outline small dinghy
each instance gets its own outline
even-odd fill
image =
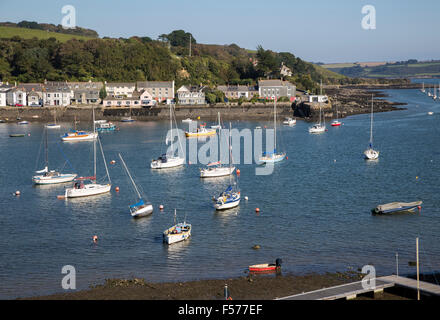
[[[411,212],[415,210],[417,208],[420,212],[421,208],[422,201],[417,201],[408,203],[400,202],[394,202],[386,204],[379,205],[375,208],[371,210],[372,214],[374,215],[389,214],[403,212]]]
[[[282,260],[278,258],[277,260],[276,258],[275,264],[261,264],[253,265],[249,266],[249,272],[254,273],[268,273],[280,271],[281,267]]]
[[[8,136],[13,137],[23,137],[26,135],[24,134],[11,134]]]

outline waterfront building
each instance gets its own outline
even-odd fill
[[[137,91],[137,90],[132,93],[131,97],[127,97],[122,95],[117,96],[113,95],[112,96],[108,95],[103,101],[103,106],[108,107],[113,107],[111,106],[120,107],[150,107],[155,106],[156,102],[151,95],[147,90],[143,90]]]
[[[258,95],[258,90],[255,86],[233,85],[221,85],[216,88],[224,93],[226,98],[231,99],[237,99],[242,98],[251,99],[255,96]]]
[[[108,96],[113,96],[117,97],[119,96],[132,97],[132,95],[136,88],[136,83],[134,82],[105,82],[106,91]]]
[[[290,101],[294,101],[296,92],[296,86],[291,83],[287,81],[283,81],[279,79],[273,79],[269,80],[259,80],[258,84],[259,90],[259,97],[267,99],[273,99],[274,96],[278,98],[283,97],[289,97]]]
[[[96,104],[100,103],[100,92],[104,85],[102,82],[95,82],[89,81],[87,82],[69,82],[68,85],[72,92],[72,97],[71,104]]]
[[[12,106],[26,106],[27,102],[26,98],[27,94],[25,89],[21,87],[13,87],[6,92],[6,104]]]
[[[183,105],[202,105],[206,104],[204,91],[202,91],[206,88],[203,86],[182,86],[177,90],[178,100],[178,104]]]
[[[162,102],[166,101],[167,103],[172,101],[175,97],[175,81],[138,81],[137,84],[137,90],[144,90],[148,91],[154,100],[158,102]]]
[[[49,85],[45,85],[43,93],[43,106],[67,106],[71,104],[72,93],[67,83],[67,82],[56,83],[58,84],[53,83]]]
[[[308,102],[313,103],[311,102],[327,103],[328,101],[328,96],[326,95],[308,95]]]
[[[7,91],[8,91],[13,87],[8,84],[10,83],[0,83],[0,106],[6,106],[7,104]]]

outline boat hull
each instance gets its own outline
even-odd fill
[[[93,184],[86,184],[83,189],[67,188],[65,191],[65,198],[73,198],[84,197],[102,194],[105,193],[110,192],[111,188],[111,184],[104,185],[92,183]]]
[[[230,209],[236,207],[240,204],[241,197],[239,195],[237,200],[225,202],[224,203],[216,202],[214,204],[214,208],[217,210],[221,210]]]
[[[419,210],[421,207],[422,201],[415,201],[417,202],[406,203],[400,202],[396,202],[380,205],[375,208],[371,210],[373,215],[381,215],[397,213],[405,212],[409,212],[413,211],[418,208]]]
[[[33,177],[32,179],[35,184],[40,185],[54,184],[70,182],[74,180],[75,179],[77,175],[75,174],[60,174],[60,176],[51,177],[47,177],[43,175],[38,175]]]
[[[174,234],[172,233],[176,226],[174,226],[164,231],[163,236],[163,242],[164,242],[170,245],[171,244],[187,240],[191,237],[191,233],[192,227],[193,226],[189,225],[189,230],[187,231],[182,232]]]
[[[54,124],[49,124],[45,126],[47,129],[57,129],[61,127],[60,125]]]
[[[286,155],[285,153],[281,154],[276,154],[272,156],[262,157],[259,158],[259,162],[262,163],[274,163],[279,162],[285,159]]]
[[[185,160],[186,159],[178,157],[175,157],[171,158],[167,158],[167,162],[163,162],[159,160],[153,160],[150,165],[152,169],[163,169],[175,167],[183,165]]]
[[[275,272],[280,268],[278,265],[278,267],[274,264],[259,264],[257,265],[253,265],[249,266],[249,271],[253,273],[266,273]]]
[[[216,130],[209,130],[205,132],[185,132],[185,136],[189,138],[192,137],[196,137],[211,136],[216,134]]]
[[[215,168],[210,170],[208,169],[202,169],[200,172],[200,176],[201,178],[220,177],[229,175],[233,173],[235,169],[235,167],[230,168],[228,167],[223,167],[221,168]]]
[[[98,135],[98,133],[93,133],[93,132],[91,133],[83,134],[79,135],[75,134],[69,134],[65,136],[62,136],[62,141],[70,142],[79,141],[91,141],[96,139]]]
[[[379,157],[379,152],[375,150],[371,149],[368,149],[364,151],[364,158],[367,160],[377,160]]]
[[[309,133],[315,133],[313,134],[320,133],[324,133],[326,131],[326,127],[322,126],[323,127],[313,127],[309,128]]]
[[[153,206],[150,204],[151,205],[147,205],[139,209],[135,210],[131,210],[131,213],[132,217],[137,218],[148,216],[152,214],[153,210]]]

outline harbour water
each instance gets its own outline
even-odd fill
[[[255,165],[237,165],[241,172],[239,182],[243,200],[236,210],[217,212],[213,209],[211,198],[227,186],[229,178],[206,180],[199,179],[199,164],[193,164],[169,171],[154,171],[149,168],[150,160],[166,151],[164,142],[169,122],[151,122],[119,123],[120,130],[101,134],[103,147],[108,163],[114,159],[117,164],[108,166],[114,189],[109,194],[81,199],[58,200],[56,196],[64,193],[65,185],[33,186],[31,180],[34,170],[42,169],[41,152],[43,125],[34,123],[24,126],[13,124],[0,124],[1,165],[0,170],[0,298],[24,297],[61,292],[62,266],[71,264],[76,270],[77,289],[86,289],[92,284],[100,284],[107,278],[143,277],[148,281],[179,281],[242,276],[249,265],[283,259],[283,272],[299,274],[345,271],[349,268],[358,269],[367,264],[375,265],[377,274],[391,274],[396,270],[396,252],[399,257],[399,273],[410,273],[416,270],[407,263],[415,260],[415,237],[420,237],[421,272],[438,271],[440,260],[439,228],[440,224],[440,104],[417,90],[386,90],[390,100],[408,103],[407,110],[374,114],[374,145],[381,153],[378,162],[366,162],[361,155],[369,144],[370,114],[352,116],[342,120],[343,126],[334,128],[327,124],[328,132],[320,135],[308,134],[310,124],[299,120],[294,128],[280,125],[279,139],[289,159],[276,165],[273,174],[264,176],[255,175]],[[63,122],[61,130],[51,130],[49,134],[50,162],[59,169],[65,162],[60,147],[78,174],[85,176],[93,173],[92,142],[62,143],[58,137],[73,126]],[[131,172],[155,208],[152,216],[136,220],[131,218],[128,207],[135,199],[129,182],[118,160],[117,152],[122,153]],[[173,209],[177,208],[178,218],[194,225],[190,241],[169,246],[162,244],[162,232],[173,224]],[[371,216],[370,209],[381,203],[423,200],[421,213],[391,216]],[[269,114],[267,122],[233,121],[232,126],[239,129],[272,126]],[[105,176],[102,159],[98,156],[98,176]],[[27,133],[24,138],[9,138],[11,133]],[[92,235],[99,235],[98,244],[92,244]],[[22,193],[19,197],[12,195],[17,189]],[[177,122],[180,128],[187,128],[187,124]],[[251,248],[256,244],[262,246],[258,251]],[[63,171],[72,171],[67,163]],[[116,185],[121,189],[118,193],[114,191]],[[160,211],[160,203],[166,208]],[[91,124],[81,123],[85,128]]]

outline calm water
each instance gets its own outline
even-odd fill
[[[165,151],[163,140],[169,124],[151,122],[120,124],[121,131],[102,134],[102,142],[108,162],[113,159],[118,160],[117,153],[122,152],[127,165],[155,208],[152,216],[137,220],[131,218],[127,206],[134,200],[132,190],[119,162],[109,166],[113,186],[119,186],[121,192],[83,199],[59,200],[55,196],[63,193],[65,185],[36,187],[31,184],[32,171],[43,168],[37,160],[42,140],[43,127],[40,123],[21,126],[14,124],[0,124],[0,148],[1,152],[0,185],[0,299],[61,292],[62,265],[74,265],[77,272],[77,289],[83,289],[112,277],[143,277],[150,281],[174,281],[242,276],[248,265],[273,261],[280,256],[284,260],[283,271],[301,274],[312,272],[345,271],[349,267],[357,268],[373,263],[380,275],[395,272],[395,252],[399,253],[400,273],[413,272],[407,261],[415,260],[415,237],[420,236],[422,272],[437,270],[440,263],[439,227],[440,223],[440,105],[416,90],[387,91],[393,101],[409,102],[408,110],[375,114],[375,146],[382,152],[379,162],[365,162],[361,156],[369,140],[369,115],[352,116],[343,120],[344,125],[320,135],[312,135],[307,132],[308,124],[299,120],[295,127],[282,127],[280,136],[289,158],[276,166],[274,173],[268,176],[255,176],[255,165],[240,165],[241,175],[239,182],[243,197],[248,195],[249,201],[242,201],[238,210],[216,213],[209,199],[224,188],[229,179],[202,181],[198,176],[200,165],[189,165],[181,169],[160,172],[148,169],[150,160]],[[60,145],[79,175],[92,175],[92,142],[62,144],[58,136],[71,127],[66,122],[61,129],[50,131],[50,152],[52,164],[62,167],[65,161],[58,149]],[[178,208],[178,218],[183,220],[185,213],[193,228],[193,235],[189,242],[168,246],[162,244],[161,232],[173,223],[173,209]],[[370,209],[378,204],[395,201],[413,201],[421,199],[424,203],[421,214],[379,217],[370,215]],[[234,128],[254,128],[271,122],[232,122]],[[26,138],[9,138],[9,133],[31,133]],[[102,161],[98,158],[99,177],[105,174]],[[96,233],[100,242],[95,246],[91,240]],[[16,189],[21,191],[21,197],[12,196]],[[252,250],[254,244],[262,245],[260,250]],[[163,212],[158,211],[159,204],[166,206]],[[259,214],[254,213],[257,206],[261,209]],[[188,126],[179,122],[181,129]],[[435,111],[430,117],[427,111]]]

